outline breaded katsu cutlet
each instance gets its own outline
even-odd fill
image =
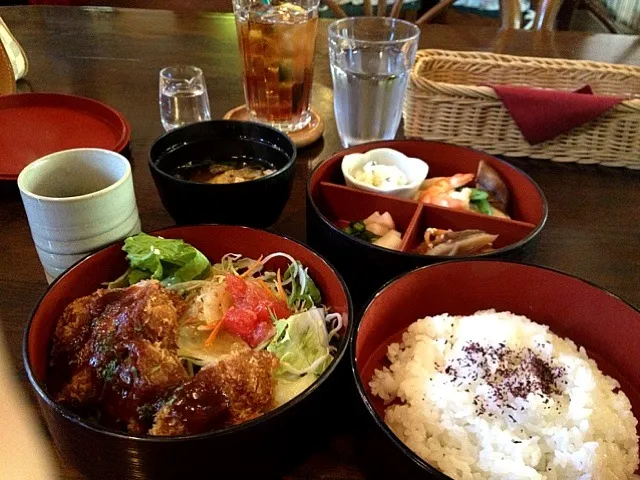
[[[125,426],[131,432],[146,432],[145,421],[150,423],[149,408],[168,395],[178,386],[188,379],[188,375],[177,355],[177,332],[178,320],[185,306],[181,297],[165,289],[156,281],[142,281],[128,288],[98,291],[91,295],[75,300],[65,310],[54,331],[51,361],[51,372],[54,379],[55,400],[76,408],[102,406],[110,421]]]
[[[201,433],[222,426],[239,424],[257,417],[269,409],[273,400],[274,381],[272,375],[278,364],[277,358],[267,351],[252,351],[229,355],[216,363],[200,370],[196,376],[175,392],[174,397],[161,408],[155,418],[154,426],[149,433],[153,435],[181,435]]]

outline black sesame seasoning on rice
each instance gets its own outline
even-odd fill
[[[452,376],[457,386],[461,387],[480,378],[485,381],[492,391],[486,396],[504,412],[504,408],[516,409],[506,401],[518,398],[526,399],[529,394],[538,394],[542,399],[543,403],[548,404],[550,395],[560,395],[563,391],[559,388],[566,370],[562,367],[558,367],[539,357],[531,348],[513,349],[501,342],[496,346],[485,346],[475,342],[469,342],[462,347],[463,355],[452,360],[444,370],[446,374]],[[476,413],[480,415],[486,411],[486,406],[477,395],[473,400],[476,407]],[[470,367],[475,367],[469,373],[464,370]],[[520,407],[521,412],[525,407]]]

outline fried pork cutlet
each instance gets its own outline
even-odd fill
[[[264,413],[272,405],[274,385],[273,374],[278,362],[275,356],[265,351],[235,353],[199,371],[195,377],[176,390],[173,397],[156,413],[154,425],[149,433],[153,435],[184,435],[201,433],[228,425],[236,425],[252,419]]]
[[[99,290],[93,294],[76,300],[67,306],[55,329],[51,357],[51,388],[57,401],[75,408],[100,407],[110,423],[126,426],[130,432],[141,433],[147,430],[160,402],[176,388],[188,379],[188,374],[176,354],[178,320],[185,307],[181,297],[165,289],[156,281],[144,281],[123,289]]]

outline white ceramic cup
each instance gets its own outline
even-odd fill
[[[111,243],[140,232],[140,223],[129,161],[120,154],[107,150],[91,148],[81,148],[53,153],[35,161],[23,169],[18,178],[18,184],[35,245],[49,283],[81,258]]]

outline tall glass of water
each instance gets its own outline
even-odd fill
[[[211,119],[209,99],[203,73],[200,68],[193,66],[174,66],[161,69],[159,77],[159,100],[162,125],[166,131],[190,124]]]
[[[380,17],[358,17],[338,20],[329,26],[329,52],[334,91],[334,108],[338,131],[343,146],[347,147],[376,140],[394,139],[403,113],[402,107],[410,71],[414,63],[418,44],[419,30],[416,25],[402,20]]]

